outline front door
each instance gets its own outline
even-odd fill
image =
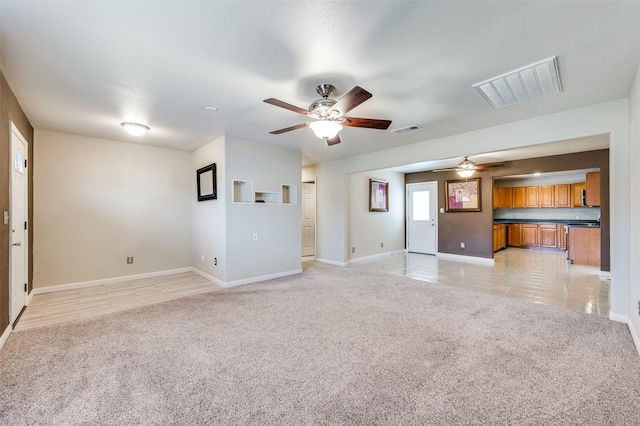
[[[427,182],[429,183],[407,184],[407,248],[408,252],[436,255],[437,219],[437,182]]]
[[[303,238],[302,245],[302,256],[316,256],[316,188],[314,183],[306,182],[302,184],[302,234]]]
[[[27,206],[27,145],[26,141],[12,123],[11,128],[11,184],[10,203],[11,249],[10,254],[11,258],[10,267],[10,323],[14,322],[26,304],[27,262],[27,252],[28,235],[26,218]]]

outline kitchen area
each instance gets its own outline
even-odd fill
[[[569,262],[578,265],[587,265],[601,267],[601,261],[600,194],[600,169],[588,169],[576,171],[494,177],[493,190],[493,253],[508,248],[535,250],[564,251]]]

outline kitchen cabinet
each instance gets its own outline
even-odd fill
[[[538,225],[539,229],[539,246],[549,248],[556,248],[557,244],[557,225],[547,225],[542,224]]]
[[[493,251],[496,252],[502,249],[506,248],[505,239],[505,224],[500,224],[498,225],[494,225],[493,230],[494,230],[493,245]]]
[[[539,188],[536,186],[525,187],[525,198],[526,208],[539,208]]]
[[[518,247],[522,246],[522,224],[509,224],[507,228],[507,245],[513,247]]]
[[[590,172],[586,174],[586,206],[600,206],[600,172]]]
[[[522,246],[538,246],[538,224],[522,224]]]
[[[557,208],[570,208],[572,205],[572,201],[571,184],[559,184],[554,186],[554,206]]]
[[[526,208],[526,200],[525,187],[516,187],[512,188],[512,208]]]
[[[508,208],[508,209],[512,208],[512,188],[508,187],[494,187],[494,209],[503,208]]]
[[[581,265],[600,266],[601,250],[601,234],[599,228],[590,228],[570,227],[568,235],[568,257],[574,264]]]
[[[557,232],[558,240],[557,247],[566,250],[567,248],[567,235],[565,231],[565,225],[557,225]]]
[[[547,186],[539,186],[538,188],[539,208],[552,208],[555,206],[554,195],[554,185],[549,185]]]
[[[582,198],[582,191],[587,189],[586,188],[586,182],[579,182],[581,183],[576,183],[571,185],[572,189],[572,207],[577,208],[579,208],[584,207],[581,200]]]

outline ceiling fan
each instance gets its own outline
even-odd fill
[[[329,146],[340,143],[338,132],[345,126],[386,130],[391,125],[391,120],[384,120],[365,118],[346,117],[345,114],[373,96],[358,85],[337,101],[329,98],[336,88],[330,84],[322,84],[317,86],[316,91],[322,98],[315,101],[306,110],[273,98],[265,99],[264,102],[313,118],[317,120],[270,132],[272,134],[279,134],[309,126],[319,138],[324,139]]]
[[[476,171],[480,172],[491,168],[504,167],[504,163],[495,163],[482,165],[478,165],[473,161],[468,159],[468,156],[465,156],[463,160],[454,168],[438,169],[432,170],[436,172],[457,171],[461,177],[467,178],[473,175]]]

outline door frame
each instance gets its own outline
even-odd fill
[[[25,149],[23,162],[25,160],[24,179],[24,212],[26,225],[24,236],[24,276],[27,286],[25,293],[24,305],[21,309],[21,312],[27,305],[29,301],[28,285],[29,281],[29,233],[30,229],[28,217],[29,219],[29,176],[28,151],[29,145],[27,141],[12,121],[10,121],[9,150],[9,154],[10,159],[9,164],[11,168],[9,175],[9,210],[10,214],[8,226],[12,227],[13,201],[13,187],[14,183],[12,166],[13,162],[13,148],[14,138],[18,138],[20,142],[24,144]],[[19,318],[20,312],[17,313],[13,312],[13,297],[15,289],[13,283],[13,260],[12,239],[10,235],[9,242],[9,309],[10,327]]]
[[[313,184],[315,189],[315,201],[314,205],[315,209],[314,222],[314,256],[306,256],[306,257],[310,258],[317,259],[318,235],[317,225],[318,219],[318,197],[317,195],[318,191],[317,178],[312,179],[308,179],[301,182],[301,203],[304,204],[303,197],[304,197],[302,185],[306,183],[309,184]],[[301,232],[301,249],[304,242],[304,237]],[[301,217],[304,213],[304,205],[301,205]],[[305,256],[302,256],[304,258]]]
[[[425,182],[417,182],[405,184],[405,251],[409,254],[409,205],[410,201],[409,192],[410,187],[413,186],[428,184],[434,184],[435,192],[435,203],[434,207],[435,209],[434,220],[435,232],[434,251],[433,256],[437,255],[438,251],[438,236],[439,226],[438,227],[439,220],[439,205],[438,190],[439,188],[438,181],[429,181]]]

